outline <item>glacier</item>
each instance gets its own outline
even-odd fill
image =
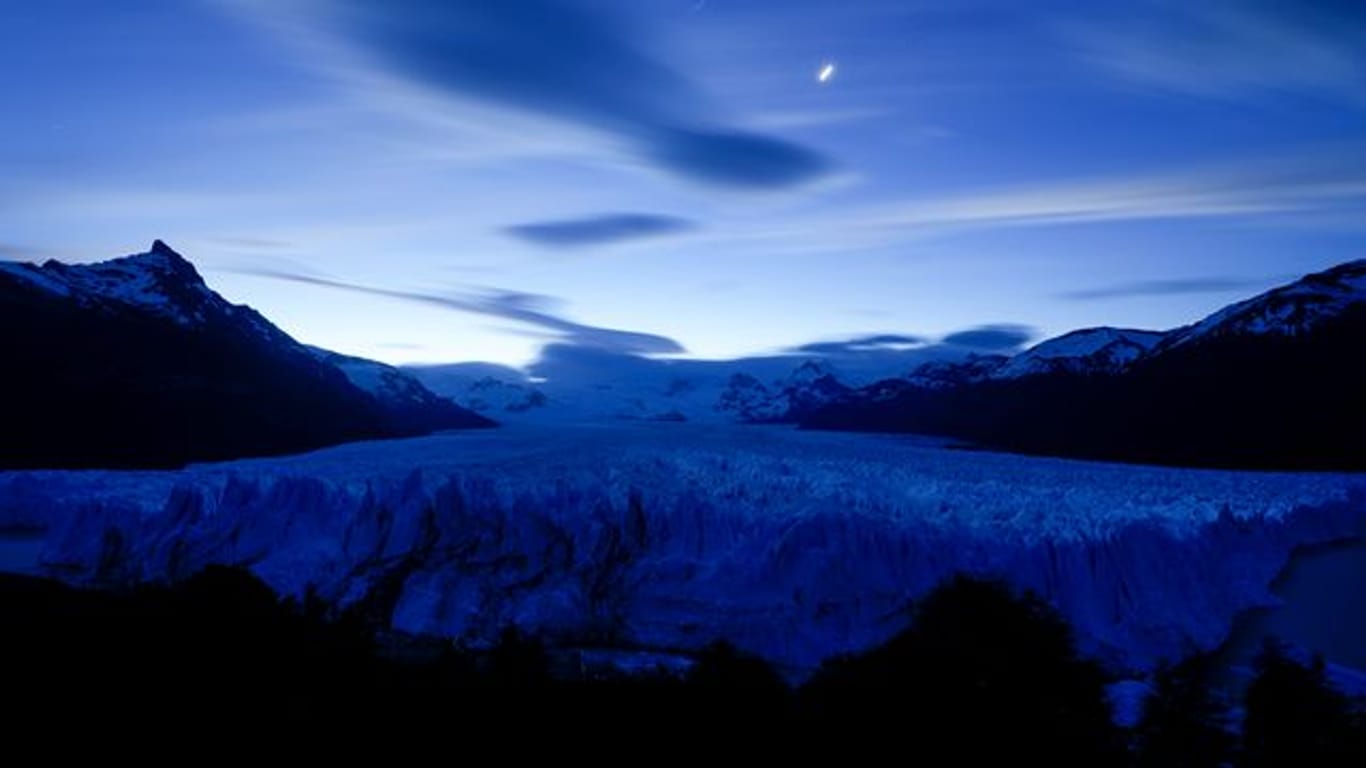
[[[999,577],[1040,594],[1072,621],[1084,650],[1121,669],[1138,670],[1222,643],[1240,612],[1276,601],[1269,588],[1297,546],[1355,538],[1366,519],[1366,475],[1244,472],[1145,467],[956,450],[913,436],[808,432],[782,426],[664,424],[513,425],[496,430],[349,444],[302,455],[192,466],[180,471],[32,471],[0,473],[0,528],[42,528],[41,569],[70,583],[112,586],[181,579],[212,563],[247,567],[283,596],[314,596],[386,618],[397,631],[442,636],[473,646],[490,642],[511,625],[565,646],[688,652],[721,638],[801,676],[832,656],[867,649],[906,627],[914,600],[954,572]]]

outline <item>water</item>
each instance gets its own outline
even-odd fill
[[[0,530],[0,572],[34,574],[39,571],[39,558],[42,549],[43,535],[42,531],[19,530]]]
[[[1299,549],[1272,589],[1283,602],[1280,606],[1250,612],[1239,619],[1226,649],[1235,663],[1244,663],[1256,656],[1264,637],[1272,636],[1323,655],[1328,662],[1366,671],[1366,541],[1359,539],[1349,542]]]

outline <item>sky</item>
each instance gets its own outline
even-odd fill
[[[1354,0],[1309,2],[1125,0],[386,0],[51,0],[0,5],[0,259],[95,261],[144,250],[159,237],[187,256],[225,298],[252,305],[301,341],[394,363],[484,360],[521,366],[550,343],[637,354],[726,358],[859,339],[1038,339],[1088,325],[1171,328],[1302,274],[1366,255],[1366,4]]]

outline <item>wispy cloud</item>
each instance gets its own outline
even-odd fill
[[[1366,8],[1359,3],[1290,3],[1253,0],[1207,0],[1197,3],[1148,0],[1129,5],[1128,12],[1066,26],[1066,34],[1085,56],[1101,68],[1128,80],[1197,96],[1242,97],[1273,91],[1318,93],[1366,106],[1366,52],[1359,41],[1366,37]]]
[[[273,251],[290,249],[296,247],[294,243],[280,239],[246,236],[220,236],[206,238],[206,242],[216,245],[230,248],[254,251]]]
[[[540,295],[498,290],[445,295],[361,285],[303,273],[264,269],[239,269],[237,273],[400,300],[524,324],[551,333],[570,345],[618,353],[644,355],[685,353],[686,349],[678,341],[659,335],[587,325],[568,320],[550,310],[556,302],[553,298]]]
[[[247,3],[256,13],[309,38],[320,30],[356,53],[371,67],[434,92],[462,99],[471,99],[549,117],[609,135],[653,165],[682,176],[722,185],[775,189],[800,184],[824,175],[831,164],[816,151],[773,136],[741,130],[707,114],[716,112],[697,84],[640,45],[640,33],[600,4],[571,0],[395,0],[381,4],[362,0],[342,0],[325,4],[298,0]]]
[[[953,196],[924,198],[846,208],[768,227],[758,225],[705,235],[716,239],[791,250],[795,253],[880,247],[935,233],[994,228],[1153,220],[1231,219],[1285,222],[1296,216],[1319,216],[1329,212],[1354,214],[1361,223],[1366,219],[1366,147],[1350,146],[1287,157],[1251,159],[1177,172],[1052,181],[982,189]]]
[[[1366,203],[1366,169],[1358,168],[1321,169],[1288,167],[1276,169],[1214,169],[1192,173],[1050,184],[1004,190],[913,204],[898,219],[909,224],[1023,224],[1091,221],[1220,217],[1303,210],[1344,202]]]
[[[752,127],[767,130],[777,130],[821,126],[844,125],[885,118],[894,115],[895,111],[887,107],[816,108],[766,112],[754,115],[746,121]]]
[[[504,228],[507,234],[534,244],[554,248],[574,248],[609,244],[681,233],[694,229],[697,225],[690,220],[666,215],[636,213],[612,213],[582,218],[520,224]]]
[[[77,255],[72,249],[0,242],[0,260],[9,261],[39,261],[49,259],[67,259]]]
[[[1129,282],[1059,293],[1058,298],[1079,301],[1085,301],[1132,297],[1224,293],[1230,293],[1264,286],[1264,281],[1232,277],[1206,277],[1208,278],[1166,279]]]

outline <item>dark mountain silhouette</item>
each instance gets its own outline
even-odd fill
[[[0,263],[0,351],[6,372],[0,379],[0,417],[5,425],[0,444],[0,467],[151,467],[306,450],[351,440],[412,435],[447,428],[486,426],[492,422],[437,397],[396,400],[382,392],[364,392],[342,370],[303,346],[248,307],[231,304],[207,287],[192,265],[159,240],[149,252],[93,265]]]
[[[811,415],[802,423],[812,428],[925,433],[956,437],[993,448],[1038,454],[1173,465],[1299,469],[1366,469],[1366,308],[1366,264],[1365,260],[1342,265],[1229,307],[1196,324],[1143,340],[1143,345],[1126,345],[1121,356],[1106,353],[1095,366],[1052,363],[1011,377],[1002,376],[1009,362],[988,377],[968,378],[952,386],[873,386]]]

